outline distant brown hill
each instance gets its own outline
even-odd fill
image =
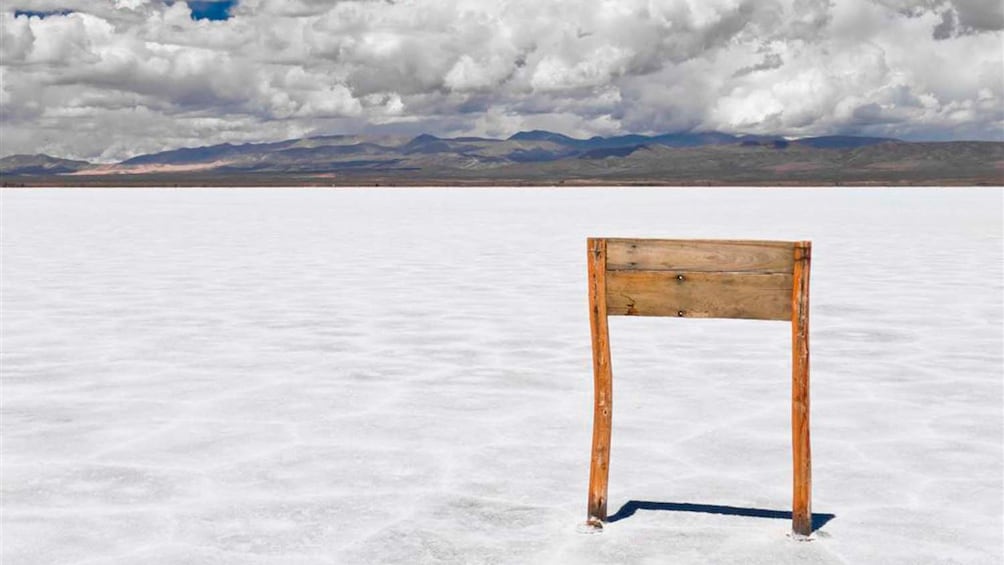
[[[413,138],[350,136],[326,136],[267,143],[186,148],[135,157],[110,166],[47,157],[16,155],[0,159],[0,175],[5,185],[60,186],[202,185],[477,185],[636,184],[669,185],[830,185],[834,184],[945,185],[1004,185],[1004,142],[908,142],[885,138],[833,136],[789,140],[775,136],[737,136],[715,132],[577,139],[546,131],[521,132],[507,139],[447,138],[423,135]]]

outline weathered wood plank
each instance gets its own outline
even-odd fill
[[[602,239],[588,239],[588,261],[589,307],[594,373],[594,403],[593,430],[587,510],[587,524],[595,528],[601,528],[607,517],[607,499],[612,421],[612,376],[605,280],[606,276],[606,241]]]
[[[791,320],[792,275],[783,273],[767,274],[657,271],[608,271],[606,278],[606,303],[608,315],[693,317],[698,318],[730,318],[776,320]]]
[[[809,344],[809,282],[811,251],[811,242],[798,242],[793,251],[794,264],[793,285],[791,294],[792,354],[792,429],[793,463],[793,531],[799,535],[808,536],[812,531],[811,502],[811,447],[810,443]]]
[[[791,273],[793,268],[793,242],[725,240],[660,240],[638,239],[607,239],[607,270],[648,270],[710,272]]]

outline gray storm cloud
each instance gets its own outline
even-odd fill
[[[107,160],[173,147],[275,139],[342,132],[507,136],[522,129],[543,128],[579,136],[697,130],[804,135],[843,133],[896,136],[913,139],[1002,139],[1004,132],[1004,12],[999,0],[867,0],[539,1],[390,1],[246,0],[234,6],[227,21],[194,20],[187,3],[140,0],[10,0],[0,14],[0,102],[3,154],[28,152]],[[46,18],[15,12],[52,12]]]

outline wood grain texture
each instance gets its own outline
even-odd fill
[[[606,302],[609,315],[688,317],[697,318],[731,318],[787,321],[791,319],[792,275],[783,273],[766,274],[659,271],[608,271],[606,279]]]
[[[602,239],[588,239],[588,267],[589,307],[594,373],[594,403],[593,430],[587,512],[587,523],[595,527],[601,527],[607,516],[607,491],[609,470],[612,417],[612,373],[605,286],[606,270],[606,241]]]
[[[809,365],[809,282],[811,251],[811,242],[798,242],[793,250],[794,266],[791,299],[792,307],[792,435],[793,457],[793,532],[806,537],[812,532],[811,501],[811,471]]]
[[[793,268],[793,242],[729,240],[666,240],[644,239],[607,239],[607,270],[653,270],[707,272],[791,273]]]

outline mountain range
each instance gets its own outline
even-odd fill
[[[226,144],[176,149],[134,157],[111,165],[39,155],[13,155],[0,159],[0,174],[4,185],[124,186],[139,185],[412,185],[697,184],[813,185],[836,184],[1004,184],[1004,142],[907,142],[891,138],[834,136],[787,139],[781,136],[735,135],[718,132],[676,133],[650,136],[628,135],[579,139],[551,131],[523,131],[505,139],[474,137],[441,138],[426,133],[413,138],[396,136],[332,135],[265,143]]]

